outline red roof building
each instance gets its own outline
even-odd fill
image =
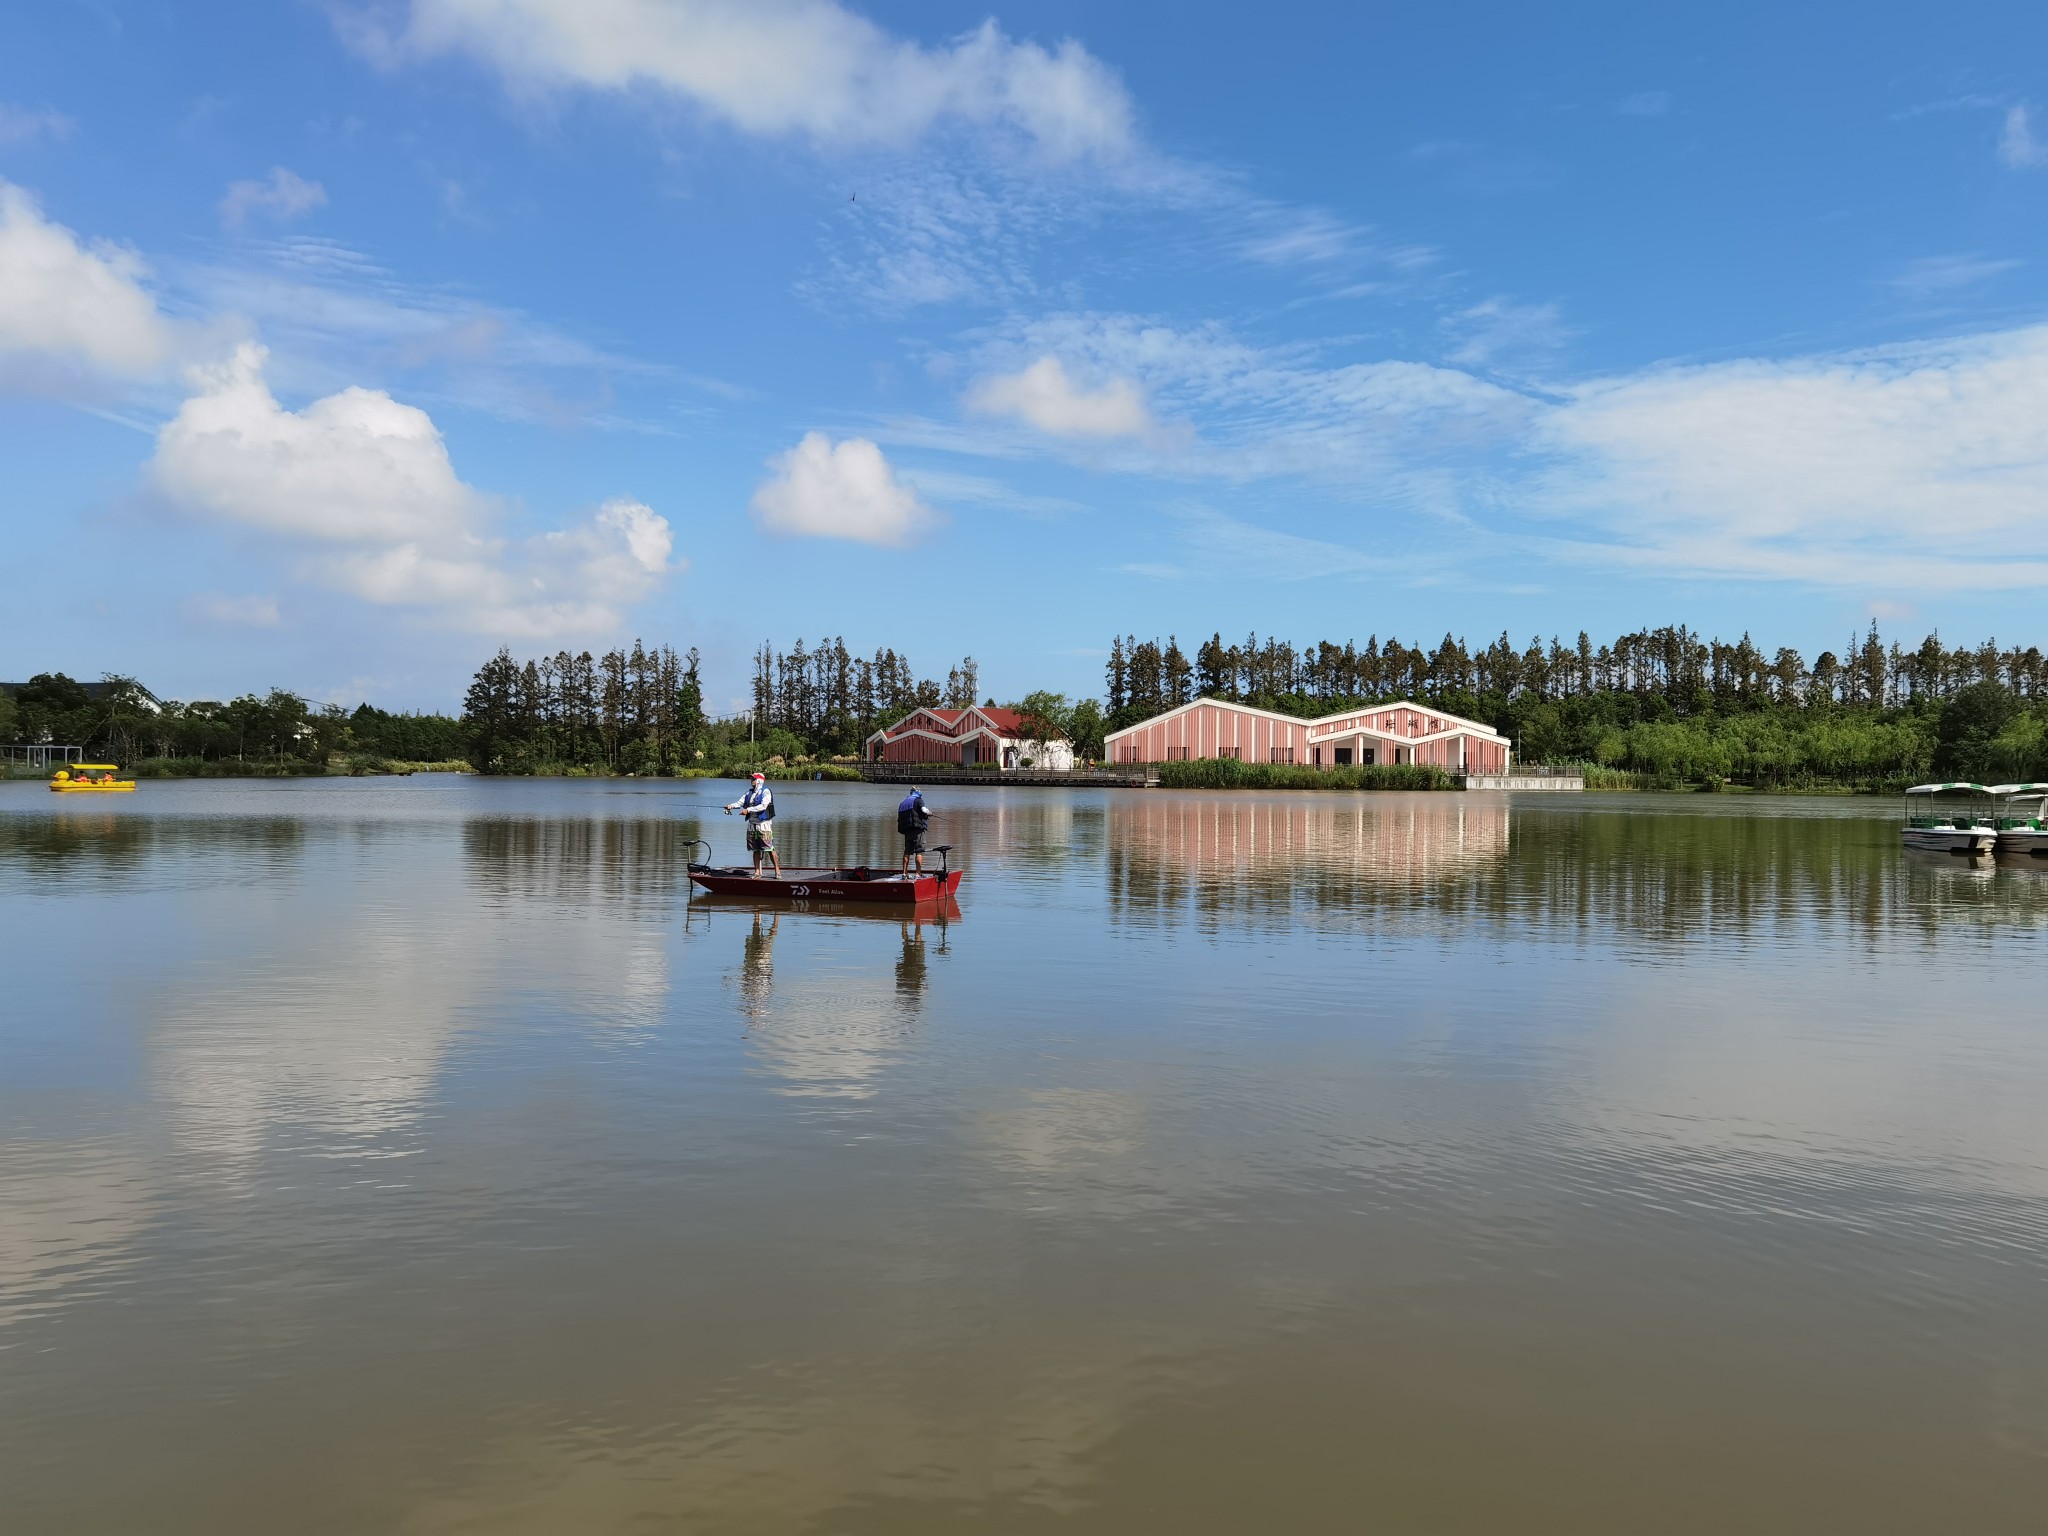
[[[864,757],[871,763],[973,766],[992,764],[1001,770],[1028,767],[1070,770],[1073,766],[1072,744],[1058,735],[1040,740],[1020,712],[996,706],[978,706],[962,709],[922,708],[894,724],[873,733],[864,744]]]

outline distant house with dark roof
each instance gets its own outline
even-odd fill
[[[991,763],[1002,769],[1033,767],[1067,771],[1075,765],[1072,744],[1061,735],[1039,740],[1025,716],[1009,708],[978,706],[964,709],[921,708],[900,721],[873,733],[864,744],[864,757],[871,763],[971,766]]]

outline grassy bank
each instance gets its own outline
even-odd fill
[[[781,765],[768,765],[758,769],[767,779],[777,781],[795,781],[821,778],[827,781],[842,782],[862,782],[859,769],[849,765],[837,763],[814,763],[797,766]],[[721,777],[748,780],[756,769],[750,766],[733,765],[720,770]]]
[[[1439,790],[1455,790],[1459,784],[1449,773],[1432,765],[1358,765],[1321,768],[1306,765],[1247,762],[1231,759],[1205,759],[1158,764],[1157,773],[1161,787],[1190,789]]]
[[[423,772],[472,772],[470,765],[462,760],[424,761],[403,760],[363,754],[332,758],[324,763],[295,759],[252,760],[185,758],[152,758],[135,763],[131,771],[135,779],[261,778],[341,776],[400,776]]]

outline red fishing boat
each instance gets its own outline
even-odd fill
[[[707,892],[757,901],[782,899],[912,905],[937,902],[954,894],[965,872],[946,868],[950,845],[941,845],[932,850],[941,856],[941,870],[903,875],[898,869],[849,866],[822,868],[784,868],[779,876],[771,870],[757,875],[749,867],[720,867],[692,861],[687,868],[691,882]]]

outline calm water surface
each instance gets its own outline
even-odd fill
[[[1889,804],[1858,801],[939,790],[935,826],[969,870],[956,920],[925,923],[692,902],[681,874],[691,836],[741,856],[729,785],[429,780],[149,785],[119,805],[0,785],[0,1479],[10,1532],[145,1532],[2040,1532],[2048,1487],[2048,873],[1901,853]],[[785,861],[892,860],[894,790],[778,785]]]

